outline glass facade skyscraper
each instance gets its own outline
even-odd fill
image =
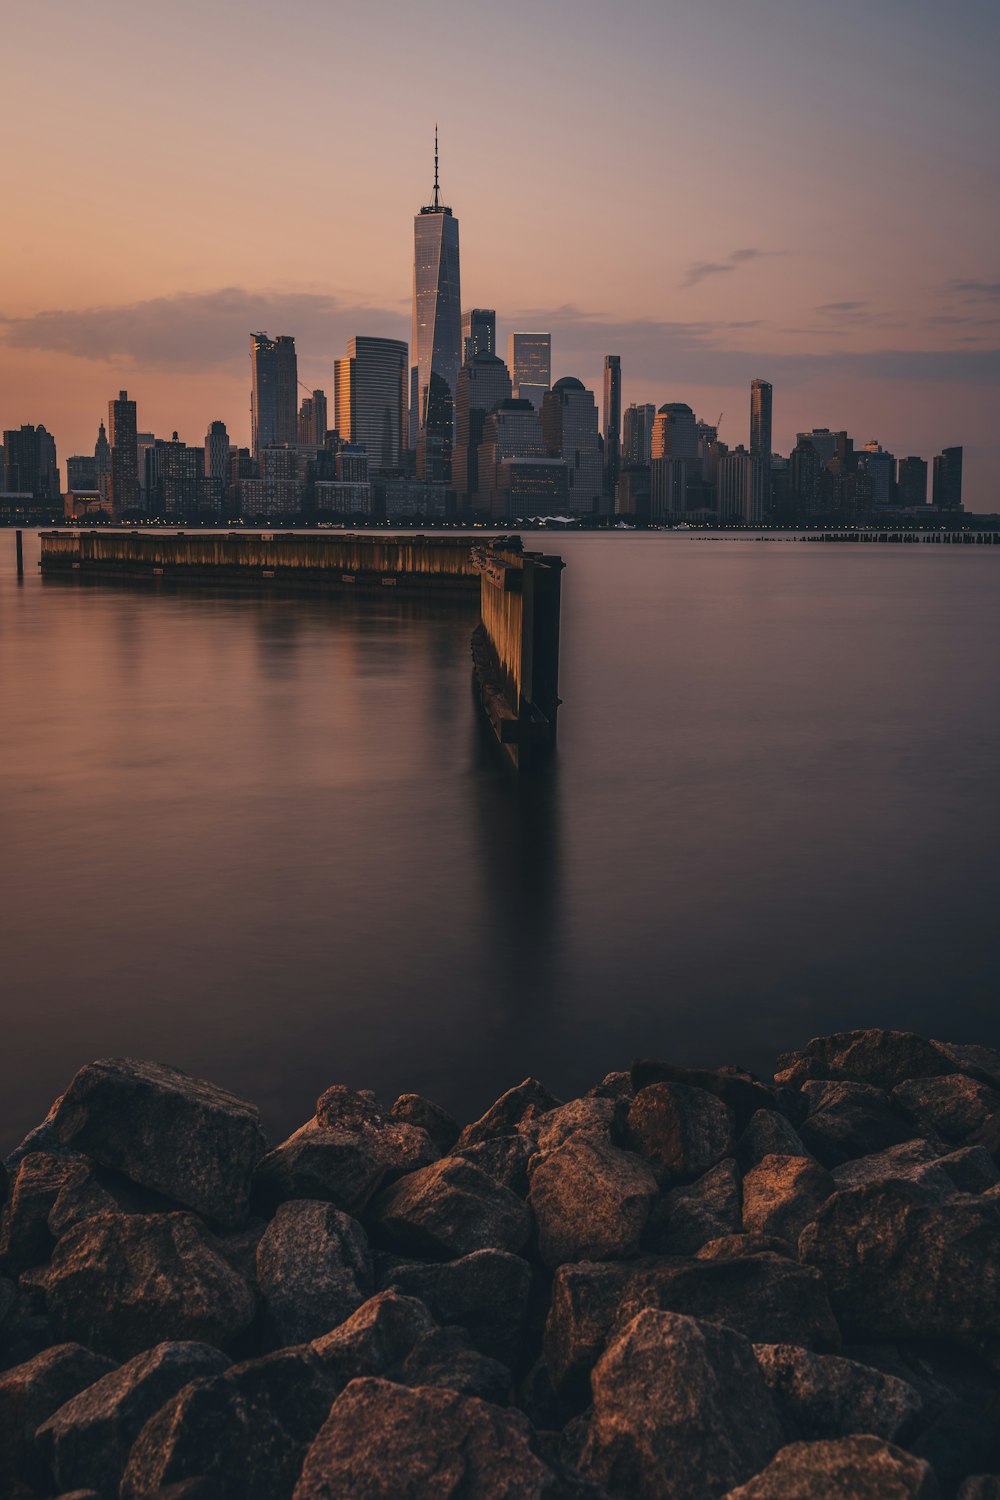
[[[512,332],[508,339],[508,365],[515,395],[530,401],[540,411],[544,395],[551,387],[551,332]]]
[[[763,379],[752,379],[751,386],[750,450],[752,455],[770,460],[772,452],[772,385]]]
[[[466,362],[480,354],[496,355],[496,314],[494,309],[484,309],[474,308],[462,314],[463,361]]]
[[[621,438],[621,361],[618,355],[606,355],[604,364],[603,420],[605,492],[613,497],[620,468]]]
[[[297,363],[294,338],[285,335],[271,340],[265,332],[251,333],[252,397],[252,417],[253,453],[256,458],[262,448],[275,444],[296,444],[298,436],[298,394]]]
[[[407,378],[407,345],[403,341],[374,337],[360,336],[350,339],[346,355],[335,362],[335,427],[342,441],[363,447],[367,453],[369,474],[399,467],[405,442],[405,398]]]
[[[450,479],[451,450],[454,439],[454,407],[458,373],[462,363],[462,325],[459,253],[459,223],[450,209],[439,202],[437,138],[435,134],[435,174],[433,203],[423,207],[414,219],[414,263],[409,404],[410,446],[416,450],[418,478],[438,481]]]

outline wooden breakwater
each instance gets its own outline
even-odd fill
[[[519,770],[542,762],[554,748],[556,735],[562,558],[522,550],[519,536],[485,537],[471,545],[468,536],[271,533],[142,532],[92,530],[42,532],[40,566],[45,576],[171,584],[222,585],[267,590],[377,591],[390,587],[402,593],[467,599],[479,591],[482,618],[472,637],[475,690],[506,758]]]
[[[525,552],[502,543],[473,548],[472,561],[481,578],[481,623],[473,634],[472,649],[478,693],[488,720],[512,764],[520,770],[543,761],[555,747],[558,704],[558,677],[562,558],[552,555]]]

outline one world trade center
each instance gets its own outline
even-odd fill
[[[450,207],[440,204],[438,173],[438,142],[435,128],[435,166],[433,203],[420,209],[414,220],[414,265],[409,404],[410,446],[416,450],[417,478],[438,482],[451,480],[451,453],[454,434],[454,403],[461,360],[461,307],[459,257],[459,224]]]

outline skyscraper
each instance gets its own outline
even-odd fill
[[[733,523],[758,526],[765,520],[770,474],[770,455],[751,453],[740,445],[732,452],[720,457],[718,463],[718,507],[721,520]],[[767,387],[769,401],[770,387]]]
[[[96,486],[103,500],[107,500],[110,496],[110,484],[111,462],[110,445],[107,438],[105,425],[102,420],[99,426],[99,432],[94,451],[96,478]]]
[[[55,442],[44,426],[23,425],[19,428],[3,432],[3,464],[2,483],[5,490],[14,493],[32,494],[36,499],[57,499],[60,491]]]
[[[204,447],[204,476],[221,480],[224,485],[228,483],[230,462],[228,433],[224,421],[213,421],[207,431]]]
[[[478,354],[496,354],[496,314],[494,309],[472,309],[462,314],[462,329],[463,363]]]
[[[364,447],[368,455],[369,474],[399,467],[405,443],[405,408],[407,373],[407,344],[397,340],[360,336],[350,339],[345,357],[335,360],[335,428],[343,441]]]
[[[933,488],[932,492],[933,504],[937,507],[948,509],[962,509],[962,486],[963,448],[959,446],[945,448],[933,459]]]
[[[303,445],[319,447],[323,445],[327,431],[327,402],[325,392],[321,389],[315,389],[311,395],[303,399],[299,410],[298,421],[298,442]]]
[[[495,354],[482,352],[467,359],[458,376],[456,408],[456,442],[453,456],[452,483],[461,504],[467,503],[478,489],[477,452],[482,442],[486,418],[500,403],[512,398],[511,382],[506,366]]]
[[[896,494],[896,505],[908,507],[921,507],[927,505],[928,467],[927,462],[919,456],[909,456],[898,460]]]
[[[531,400],[533,405],[540,410],[545,393],[551,388],[551,332],[513,332],[508,337],[508,364],[515,396]]]
[[[126,391],[120,391],[118,399],[109,401],[109,431],[111,464],[110,477],[110,499],[115,515],[120,516],[136,508],[139,502],[137,423],[137,407],[135,401],[129,399]]]
[[[621,449],[621,361],[618,355],[606,355],[604,365],[603,421],[605,493],[613,497],[620,469]]]
[[[649,465],[651,457],[652,428],[657,413],[654,403],[631,404],[625,411],[623,421],[622,464],[633,467]]]
[[[568,502],[570,511],[579,514],[596,514],[600,507],[603,475],[598,436],[598,414],[594,395],[575,377],[562,377],[544,397],[541,414],[543,435],[549,454],[554,457],[562,457],[568,465]]]
[[[414,265],[411,344],[410,349],[410,446],[416,450],[418,478],[437,481],[450,479],[451,450],[454,439],[454,404],[458,372],[462,362],[462,342],[459,251],[459,225],[450,208],[440,204],[437,133],[435,129],[435,167],[433,204],[424,206],[414,219]]]
[[[772,451],[772,385],[763,379],[756,378],[751,381],[750,449],[752,456],[763,458],[770,462]]]
[[[250,335],[250,351],[252,371],[252,445],[255,458],[263,447],[275,444],[295,444],[297,440],[298,389],[296,356],[294,337],[280,336],[272,341],[264,331]]]
[[[686,461],[693,467],[699,459],[699,438],[695,416],[690,406],[685,403],[673,402],[660,407],[653,424],[651,447],[652,460],[669,457]]]

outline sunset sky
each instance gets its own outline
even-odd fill
[[[573,373],[598,390],[603,353],[621,354],[625,400],[686,400],[732,444],[748,440],[748,380],[759,374],[775,384],[775,446],[787,453],[799,427],[847,427],[859,444],[874,437],[899,456],[965,444],[969,506],[1000,511],[1000,121],[998,0],[601,0],[424,0],[282,0],[9,0],[4,13],[4,198],[0,288],[0,427],[42,422],[56,434],[60,458],[91,449],[109,398],[124,386],[139,402],[139,428],[200,442],[211,419],[224,418],[234,441],[249,441],[249,332],[295,335],[302,381],[327,389],[332,409],[333,361],[353,334],[409,335],[413,214],[430,196],[434,121],[441,125],[443,196],[460,218],[463,304],[496,307],[501,354],[514,327],[552,328],[555,376]]]

